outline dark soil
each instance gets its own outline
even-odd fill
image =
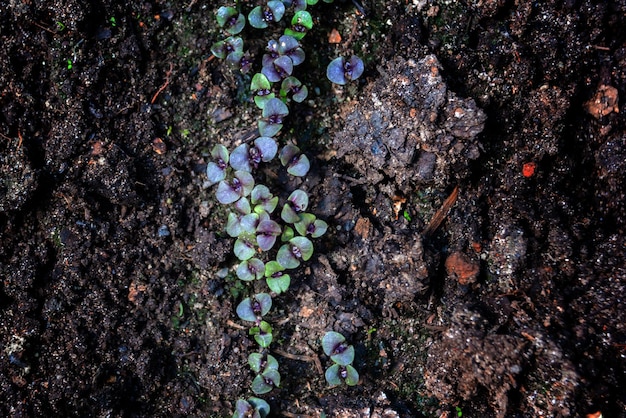
[[[276,298],[269,318],[276,329],[271,351],[280,363],[283,384],[265,396],[275,416],[400,417],[477,417],[626,416],[626,259],[625,216],[626,122],[620,105],[626,95],[626,1],[392,1],[364,0],[367,16],[359,15],[351,2],[319,3],[317,28],[304,39],[307,61],[300,73],[314,95],[294,108],[279,140],[298,144],[312,160],[313,170],[298,183],[282,175],[278,165],[270,165],[260,174],[286,197],[296,186],[309,191],[313,213],[329,222],[329,233],[317,240],[314,258],[294,273],[291,290]],[[233,309],[250,290],[234,278],[233,240],[223,232],[226,213],[204,182],[209,150],[218,142],[230,148],[253,137],[258,114],[246,90],[249,80],[210,55],[210,45],[221,37],[213,16],[218,5],[194,1],[93,2],[0,0],[0,145],[0,417],[115,417],[230,416],[236,399],[249,397],[252,374],[245,362],[256,345]],[[355,347],[359,386],[329,389],[319,368],[329,366],[319,341],[326,330],[341,331]],[[332,57],[353,52],[365,58],[366,72],[358,82],[338,89],[325,80],[324,67]],[[247,43],[258,58],[266,38],[250,28]],[[344,37],[339,45],[327,43],[332,27]]]

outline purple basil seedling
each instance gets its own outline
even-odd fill
[[[299,178],[307,174],[310,168],[310,163],[307,157],[300,150],[296,145],[288,144],[281,149],[279,156],[282,165],[286,167],[288,173]]]
[[[354,386],[358,384],[359,379],[359,375],[355,368],[351,365],[342,366],[338,364],[334,364],[328,368],[325,373],[325,377],[330,386],[338,386],[345,382],[349,386]]]
[[[271,65],[263,66],[262,70],[262,74],[265,75],[270,82],[278,82],[286,78],[292,74],[293,70],[293,63],[290,57],[286,56],[280,56],[271,62]]]
[[[281,98],[285,98],[289,95],[291,95],[291,98],[296,102],[300,103],[304,101],[308,95],[308,91],[307,87],[300,82],[296,77],[290,76],[283,80],[281,84],[280,93]]]
[[[260,347],[264,348],[268,348],[271,343],[273,338],[272,333],[272,328],[270,324],[265,321],[261,321],[258,326],[255,326],[250,329],[249,334],[254,336],[255,341],[259,344]]]
[[[256,7],[249,13],[248,18],[250,25],[258,29],[262,29],[267,28],[269,23],[275,22],[279,22],[282,18],[285,12],[285,6],[282,1],[271,0],[267,2],[266,7],[258,6]]]
[[[278,197],[273,195],[267,187],[263,185],[258,185],[251,191],[251,202],[254,206],[254,212],[258,213],[261,212],[265,212],[269,214],[273,213],[278,203]]]
[[[251,207],[249,202],[247,198],[241,198],[234,203],[235,211],[229,213],[226,227],[226,231],[229,236],[234,237],[238,237],[243,231],[241,224],[243,217],[251,213]]]
[[[328,227],[327,223],[322,220],[316,219],[315,215],[308,213],[300,214],[300,220],[293,225],[300,235],[305,236],[309,235],[313,238],[317,238],[321,236],[326,232]]]
[[[211,151],[211,156],[214,161],[210,161],[207,165],[206,173],[210,184],[211,185],[215,184],[225,179],[229,161],[229,153],[225,146],[220,144],[216,144]]]
[[[246,298],[237,306],[236,310],[237,314],[242,320],[256,323],[260,321],[260,318],[267,314],[271,308],[272,304],[272,300],[270,295],[266,293],[260,293],[250,297]]]
[[[227,32],[231,35],[235,35],[241,32],[245,26],[245,17],[241,14],[233,7],[222,6],[218,9],[216,17],[219,26],[223,28]]]
[[[259,259],[255,258],[251,258],[247,260],[240,263],[236,271],[237,277],[244,281],[252,281],[256,279],[259,279],[264,276],[265,272],[265,264]]]
[[[354,360],[354,356],[355,354],[353,346],[347,343],[345,338],[342,334],[332,331],[325,334],[322,340],[322,347],[325,354],[330,357],[333,362],[342,366],[350,365]]]
[[[327,78],[332,82],[336,84],[343,85],[360,77],[364,70],[364,65],[361,59],[353,55],[350,59],[346,59],[343,57],[339,57],[330,62],[327,68]]]
[[[259,247],[262,251],[269,251],[274,245],[278,236],[280,236],[282,231],[280,225],[274,221],[267,219],[260,222],[259,223],[256,229],[256,235],[257,243]]]
[[[293,37],[288,35],[284,35],[279,38],[278,42],[277,51],[280,55],[284,56],[288,56],[292,61],[294,67],[304,62],[305,58],[305,52],[300,46],[299,42]]]
[[[285,273],[284,272],[285,268],[276,261],[272,260],[265,264],[265,272],[266,282],[271,291],[278,294],[285,292],[289,288],[290,282],[290,275]]]
[[[242,38],[238,37],[231,36],[222,41],[217,42],[211,46],[211,50],[212,54],[218,58],[223,59],[227,58],[232,54],[243,57],[243,42]]]
[[[254,180],[251,174],[245,171],[238,170],[235,171],[232,179],[220,181],[216,192],[216,197],[219,202],[223,204],[230,204],[235,202],[241,198],[249,195],[254,187]]]
[[[256,245],[256,238],[254,234],[248,233],[244,231],[239,235],[234,244],[233,251],[238,259],[242,261],[248,260],[254,256],[256,252],[255,243]]]
[[[291,23],[291,27],[286,28],[284,32],[285,34],[293,37],[299,41],[305,36],[308,31],[312,29],[313,25],[313,21],[312,16],[308,12],[304,10],[300,10],[294,14]]]
[[[283,119],[290,113],[287,107],[279,98],[272,98],[265,105],[262,113],[262,117],[258,122],[258,126],[261,136],[268,137],[272,137],[279,132],[283,125]]]
[[[271,89],[271,83],[264,74],[260,73],[256,73],[253,77],[251,83],[250,89],[253,96],[253,100],[259,109],[263,109],[266,103],[275,96]]]
[[[306,210],[308,206],[308,194],[302,190],[298,189],[291,193],[283,207],[281,212],[281,216],[282,220],[288,223],[296,223],[301,221],[300,214]]]
[[[262,399],[254,397],[251,397],[246,400],[240,399],[236,402],[235,411],[232,418],[266,418],[270,411],[270,407],[268,403]]]
[[[276,261],[286,269],[292,269],[297,268],[300,264],[300,260],[306,261],[310,259],[313,253],[313,244],[308,238],[299,236],[291,239],[285,244],[282,245],[278,251]]]
[[[252,145],[242,144],[234,149],[230,156],[230,165],[236,170],[251,172],[252,170],[257,168],[261,161],[266,162],[270,161],[273,159],[277,152],[278,147],[276,141],[272,138],[263,136],[255,139],[254,143]]]
[[[251,353],[248,358],[248,363],[250,367],[257,375],[252,384],[252,390],[257,394],[261,394],[266,393],[273,389],[274,386],[279,386],[280,382],[280,375],[278,372],[278,362],[274,357],[268,354],[264,355],[260,353]]]

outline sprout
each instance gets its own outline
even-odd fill
[[[266,162],[271,161],[274,157],[276,155],[278,146],[275,140],[269,137],[260,137],[255,140],[253,145],[242,144],[235,148],[231,154],[230,159],[230,164],[234,169],[249,172],[253,169],[256,169],[261,161]]]
[[[283,80],[281,84],[280,93],[280,97],[286,98],[290,94],[292,95],[292,99],[297,102],[300,103],[305,100],[308,94],[308,90],[306,86],[301,83],[296,77],[290,76]]]
[[[313,20],[311,16],[307,11],[303,10],[298,10],[294,15],[291,22],[291,27],[285,29],[284,33],[295,38],[297,40],[301,40],[305,36],[308,31],[312,29],[313,25]]]
[[[256,238],[253,234],[242,232],[239,236],[235,242],[233,251],[239,260],[244,261],[248,260],[254,256],[256,252],[255,247]]]
[[[361,76],[364,70],[364,65],[361,59],[353,55],[348,61],[344,57],[339,57],[330,62],[327,68],[327,78],[332,82],[336,84],[343,85],[350,81],[355,80]]]
[[[300,260],[308,261],[313,253],[313,244],[307,237],[294,237],[287,242],[286,244],[282,245],[277,254],[277,262],[286,269],[290,269],[297,268],[300,264]]]
[[[269,40],[266,49],[267,53],[263,55],[262,60],[262,68],[268,67],[272,65],[275,59],[276,59],[281,55],[278,51],[279,43],[275,40]]]
[[[343,366],[339,364],[334,364],[328,368],[325,373],[325,377],[328,383],[332,386],[339,386],[344,382],[350,386],[354,386],[358,384],[359,379],[359,375],[355,368],[351,365]]]
[[[300,214],[305,211],[308,206],[308,194],[302,190],[298,189],[291,193],[281,212],[281,217],[285,222],[290,223],[295,223],[301,221]]]
[[[259,248],[263,251],[267,251],[271,249],[275,243],[277,238],[281,233],[281,228],[279,224],[274,221],[268,219],[260,222],[256,230],[257,235],[256,237]]]
[[[263,136],[268,137],[272,137],[278,133],[282,127],[283,119],[290,113],[287,107],[280,99],[274,98],[268,101],[263,109],[262,118],[258,122],[259,133]]]
[[[236,308],[237,315],[243,320],[256,323],[260,318],[268,313],[272,305],[272,300],[270,295],[266,293],[260,293],[244,299]]]
[[[269,0],[266,7],[257,6],[249,13],[248,18],[250,25],[256,28],[261,29],[267,28],[269,23],[273,22],[277,22],[281,20],[285,11],[285,5],[281,1]]]
[[[262,74],[264,74],[270,82],[278,82],[287,77],[291,75],[293,71],[293,63],[290,57],[286,56],[280,56],[272,61],[270,65],[263,66],[262,70]]]
[[[265,272],[266,282],[271,291],[277,294],[283,293],[289,288],[290,282],[290,275],[283,272],[286,269],[276,261],[272,260],[265,265]]]
[[[277,51],[279,55],[284,56],[288,56],[292,61],[294,67],[302,63],[305,59],[305,52],[300,46],[299,42],[292,36],[288,35],[284,35],[279,38],[277,46]]]
[[[211,46],[211,53],[218,58],[222,59],[230,57],[233,54],[239,58],[243,57],[243,40],[239,37],[235,37],[231,36],[222,41],[217,42]],[[229,61],[233,61],[232,56]]]
[[[257,373],[261,373],[267,370],[278,370],[278,362],[272,355],[268,354],[255,353],[251,353],[248,357],[248,363],[253,372]]]
[[[215,184],[225,179],[226,175],[226,170],[228,166],[229,160],[229,155],[228,151],[224,145],[218,144],[213,147],[211,152],[211,156],[215,160],[208,163],[206,171],[207,175],[210,185]]]
[[[240,198],[234,205],[235,211],[229,213],[226,227],[226,231],[229,236],[234,237],[238,237],[243,231],[241,224],[243,217],[251,213],[251,208],[247,198]]]
[[[248,196],[251,192],[254,186],[254,180],[250,173],[245,171],[237,170],[230,181],[223,180],[219,182],[216,193],[216,197],[219,202],[223,204],[227,204],[234,203],[242,197]]]
[[[237,11],[234,7],[229,7],[223,6],[218,9],[216,17],[219,26],[223,28],[231,35],[235,35],[241,32],[245,26],[245,17]]]
[[[287,172],[293,176],[300,177],[306,175],[310,168],[310,163],[306,155],[302,154],[299,148],[294,145],[288,144],[282,148],[279,158],[283,166],[287,166]]]
[[[251,385],[252,391],[256,394],[264,394],[269,392],[275,387],[279,387],[281,378],[279,373],[277,370],[269,369],[260,374],[255,377]]]
[[[248,358],[248,362],[251,368],[257,375],[252,384],[252,390],[257,394],[261,394],[266,393],[272,390],[274,386],[278,387],[280,384],[280,375],[278,372],[278,362],[274,357],[268,354],[255,353],[251,353]]]
[[[256,258],[252,258],[242,262],[238,267],[236,271],[238,278],[244,281],[251,281],[263,277],[265,273],[265,267],[264,263],[260,260]]]
[[[265,75],[261,73],[258,73],[253,76],[250,89],[254,98],[253,100],[259,109],[263,109],[266,103],[271,99],[275,97],[275,94],[271,90],[271,85],[269,81]]]
[[[254,212],[258,213],[263,212],[270,214],[274,211],[278,203],[278,197],[273,196],[273,195],[267,187],[263,185],[258,185],[254,187],[251,193],[251,201],[254,206]]]
[[[272,328],[270,324],[265,321],[261,321],[258,326],[252,327],[249,332],[249,334],[254,336],[255,340],[259,345],[260,347],[265,348],[269,347],[271,343],[273,338],[272,333]]]
[[[299,234],[304,236],[309,235],[313,238],[317,238],[321,236],[326,232],[328,227],[327,223],[322,220],[316,219],[315,215],[308,213],[300,214],[300,221],[296,222],[294,225]]]
[[[350,364],[354,361],[354,346],[347,344],[345,337],[341,334],[336,332],[330,331],[325,334],[322,340],[322,346],[325,354],[330,357],[333,362],[344,367]]]
[[[235,411],[232,418],[266,418],[270,411],[270,407],[267,402],[259,398],[251,397],[246,400],[240,399],[236,402]]]

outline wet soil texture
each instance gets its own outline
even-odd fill
[[[257,176],[283,200],[297,187],[309,192],[310,211],[330,225],[327,233],[315,241],[315,254],[293,273],[290,290],[275,297],[270,315],[274,340],[268,351],[280,361],[281,386],[262,396],[271,406],[271,416],[330,417],[626,417],[626,204],[626,122],[622,110],[626,88],[626,1],[368,0],[358,2],[338,1],[308,6],[316,25],[302,41],[307,60],[296,71],[310,91],[304,103],[293,103],[278,141],[299,146],[312,162],[308,176],[294,180],[275,162],[263,166]],[[234,309],[244,297],[265,287],[263,281],[250,285],[237,280],[233,241],[224,231],[228,212],[207,185],[206,168],[214,144],[231,148],[255,138],[258,114],[249,89],[251,74],[242,74],[211,54],[211,45],[225,36],[215,21],[218,2],[0,0],[0,416],[232,417],[236,400],[252,396],[248,355],[259,348]],[[332,364],[321,348],[321,337],[329,330],[340,331],[355,348],[359,385],[328,388],[323,370]],[[335,87],[325,77],[325,67],[332,58],[354,54],[364,58],[365,74],[353,83]],[[248,27],[242,32],[254,66],[259,63],[268,39],[281,34],[280,24],[262,31]],[[239,1],[241,9],[250,10],[256,2]]]

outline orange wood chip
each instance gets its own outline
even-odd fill
[[[342,39],[342,37],[341,36],[337,30],[333,28],[329,34],[328,40],[330,44],[337,44],[341,43]]]
[[[447,258],[445,264],[448,275],[456,277],[460,285],[466,285],[475,282],[479,272],[479,265],[464,254],[456,251]]]

